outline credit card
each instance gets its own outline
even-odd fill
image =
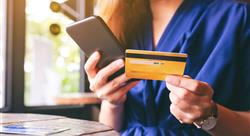
[[[189,55],[181,53],[162,52],[154,51],[136,50],[128,49],[126,50],[125,59],[125,72],[127,77],[132,78],[138,79],[157,80],[165,80],[166,76],[170,74],[173,75],[183,75],[185,69],[187,57]]]

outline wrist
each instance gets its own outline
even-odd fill
[[[204,120],[197,122],[192,123],[198,128],[201,129],[208,131],[212,130],[217,125],[218,117],[218,108],[216,103],[214,102],[212,102],[210,113],[208,114],[208,118],[207,116]]]
[[[115,104],[111,103],[110,102],[106,100],[102,100],[102,105],[106,105],[104,106],[110,109],[119,109],[123,107],[124,105],[124,103]]]

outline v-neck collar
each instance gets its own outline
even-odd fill
[[[155,51],[159,50],[159,49],[162,45],[163,39],[164,39],[170,35],[169,31],[172,29],[173,29],[175,22],[185,10],[187,6],[186,6],[189,0],[183,0],[183,1],[177,9],[174,14],[167,26],[165,28],[155,48],[155,45],[154,47],[153,34],[153,25],[151,20],[150,25],[150,33],[149,31],[150,37],[147,39],[150,39],[150,42],[148,43],[151,43],[149,51],[150,50],[155,50]]]

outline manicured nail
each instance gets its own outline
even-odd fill
[[[98,56],[98,51],[96,51],[92,54],[95,56]]]
[[[171,83],[174,79],[174,77],[170,75],[168,75],[168,77],[167,75],[165,79],[166,81],[167,82]]]
[[[166,82],[173,85],[178,85],[179,81],[179,80],[176,76],[168,75],[165,79]]]
[[[119,66],[123,66],[124,64],[123,60],[121,59],[120,59],[116,61],[116,65]]]
[[[191,79],[192,78],[188,75],[183,75],[183,77]]]

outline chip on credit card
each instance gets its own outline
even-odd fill
[[[165,80],[166,76],[171,74],[172,75],[182,75],[184,74],[185,66],[186,66],[187,54],[180,53],[162,52],[154,51],[136,50],[128,49],[126,50],[125,59],[125,72],[127,77],[132,78],[138,79],[157,80]]]

